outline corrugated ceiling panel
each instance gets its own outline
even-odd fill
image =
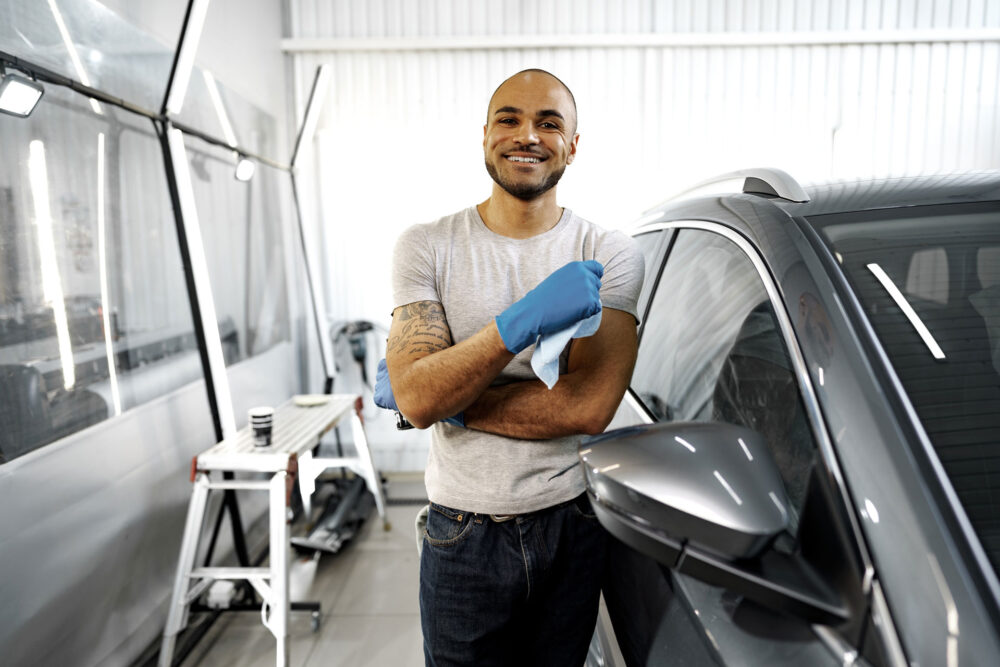
[[[987,27],[1000,27],[1000,4],[992,0],[816,0],[583,0],[292,0],[296,15],[291,35],[298,37],[395,37],[410,36],[596,33],[693,32],[824,30],[876,30]]]

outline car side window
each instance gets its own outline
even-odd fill
[[[672,233],[670,230],[660,230],[640,233],[633,236],[644,258],[645,274],[642,288],[638,299],[637,308],[641,320],[644,321],[644,315],[662,263],[663,251]]]
[[[715,232],[687,229],[679,231],[649,309],[630,388],[657,421],[721,421],[744,426],[760,433],[768,443],[793,506],[793,533],[805,499],[809,476],[815,460],[815,448],[791,362],[763,282],[749,258],[736,244]]]

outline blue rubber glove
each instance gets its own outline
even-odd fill
[[[601,307],[599,292],[604,267],[595,260],[571,262],[552,273],[527,294],[496,317],[496,325],[507,350],[516,354],[536,342],[538,336],[557,332],[600,311]]]
[[[379,362],[377,367],[376,382],[374,390],[374,401],[376,405],[382,408],[399,412],[393,393],[387,369],[386,359],[382,358]],[[465,428],[463,411],[442,421]]]
[[[379,362],[377,366],[376,383],[374,389],[374,394],[373,399],[376,405],[382,408],[399,412],[392,390],[387,367],[386,361],[383,357]]]

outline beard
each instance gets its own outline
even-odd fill
[[[493,163],[488,156],[485,160],[486,170],[494,181],[504,190],[516,198],[523,201],[531,201],[546,193],[558,183],[565,170],[565,165],[549,174],[544,180],[538,183],[513,183],[501,176],[494,162]]]

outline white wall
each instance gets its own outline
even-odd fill
[[[429,221],[487,198],[491,183],[482,166],[482,127],[489,94],[502,79],[525,66],[550,69],[572,88],[578,100],[581,138],[578,158],[560,183],[560,203],[606,226],[624,226],[669,195],[711,175],[749,166],[780,166],[802,182],[1000,167],[1000,3],[993,0],[719,0],[639,1],[291,0],[291,35],[283,44],[294,60],[294,100],[300,109],[317,64],[333,65],[332,87],[311,158],[302,164],[302,175],[316,177],[319,188],[305,193],[306,212],[324,254],[327,308],[336,319],[369,319],[388,325],[391,303],[388,262],[395,237],[410,223]]]

